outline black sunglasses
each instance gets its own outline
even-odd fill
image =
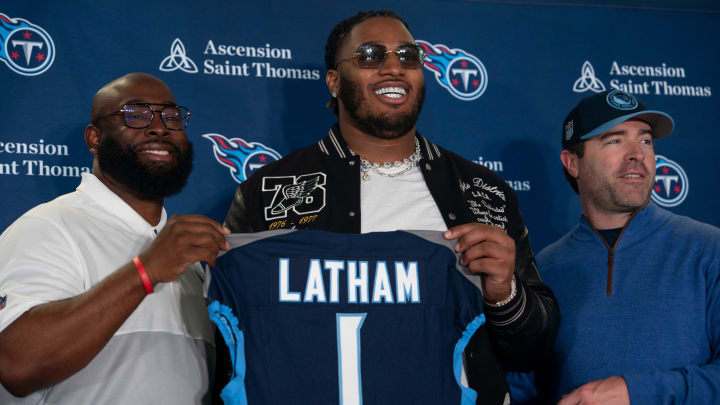
[[[356,59],[359,67],[365,69],[378,69],[382,67],[386,59],[388,54],[393,53],[396,55],[402,67],[408,69],[417,69],[421,67],[425,61],[426,55],[420,46],[415,44],[409,44],[401,45],[395,50],[389,50],[383,45],[371,43],[360,45],[357,49],[350,57],[339,60],[335,65],[335,69],[342,62],[352,59]]]

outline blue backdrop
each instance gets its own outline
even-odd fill
[[[562,120],[580,98],[602,89],[621,88],[635,94],[649,106],[670,113],[677,123],[674,134],[657,142],[658,177],[653,198],[676,212],[719,226],[720,216],[714,209],[718,195],[716,117],[720,110],[717,41],[720,36],[720,14],[712,12],[635,8],[521,4],[451,1],[309,1],[229,2],[208,0],[186,4],[149,1],[138,4],[117,2],[99,7],[95,1],[55,2],[17,2],[0,6],[0,123],[0,189],[5,204],[0,212],[0,231],[32,206],[73,190],[79,183],[79,173],[89,170],[92,160],[82,137],[94,91],[107,82],[128,72],[142,71],[157,75],[170,86],[180,104],[188,106],[192,113],[188,134],[196,149],[195,168],[183,193],[166,201],[169,213],[202,213],[222,221],[239,180],[264,163],[320,139],[335,120],[331,111],[323,108],[329,97],[324,81],[324,43],[334,24],[362,9],[391,8],[407,20],[416,39],[435,52],[425,71],[427,100],[417,128],[435,142],[494,169],[516,189],[536,252],[569,230],[581,212],[579,200],[563,178],[559,158]]]

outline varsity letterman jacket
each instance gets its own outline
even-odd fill
[[[560,318],[554,294],[540,279],[529,241],[528,232],[523,223],[515,193],[509,185],[491,171],[436,145],[417,133],[422,157],[418,163],[428,187],[448,227],[474,222],[489,224],[503,229],[515,240],[517,293],[514,299],[502,307],[485,306],[486,324],[479,328],[465,350],[469,386],[478,391],[478,404],[503,404],[507,388],[503,370],[531,370],[548,356],[552,349]],[[322,140],[261,168],[239,186],[225,221],[232,232],[254,232],[276,229],[316,229],[348,233],[360,233],[360,158],[351,154],[336,124]]]

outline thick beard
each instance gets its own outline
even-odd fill
[[[366,99],[362,93],[361,89],[353,82],[340,76],[340,92],[339,97],[342,101],[345,108],[350,116],[357,124],[362,131],[372,136],[383,139],[396,139],[408,133],[415,125],[419,117],[425,98],[425,88],[424,83],[418,90],[418,96],[408,112],[403,114],[385,114],[373,115],[365,109],[363,109],[363,105],[366,104]]]
[[[115,180],[131,189],[142,198],[148,200],[164,199],[180,192],[185,185],[192,169],[193,153],[192,144],[188,142],[188,147],[182,152],[174,145],[164,142],[166,145],[171,145],[174,150],[170,152],[176,158],[176,164],[172,165],[150,163],[145,165],[139,161],[137,154],[130,146],[123,146],[112,136],[104,135],[99,145],[97,158],[99,165],[103,172],[107,174]],[[162,140],[156,140],[152,142],[163,142]]]

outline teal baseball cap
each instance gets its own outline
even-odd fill
[[[649,109],[633,95],[617,89],[613,89],[597,93],[583,98],[564,120],[562,131],[562,146],[564,150],[583,141],[599,135],[630,119],[638,119],[648,123],[652,129],[654,138],[660,138],[668,135],[673,131],[674,121],[669,115],[663,112]]]

